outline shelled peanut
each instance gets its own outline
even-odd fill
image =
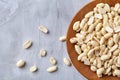
[[[116,3],[114,7],[110,7],[108,4],[104,3],[100,3],[99,2],[93,10],[93,11],[88,12],[85,16],[81,21],[76,21],[73,26],[73,30],[76,31],[76,35],[70,39],[70,42],[75,45],[74,46],[75,50],[78,55],[78,60],[82,62],[86,65],[90,66],[90,69],[96,73],[98,77],[102,77],[104,75],[111,76],[109,75],[120,77],[120,68],[119,70],[120,64],[120,28],[120,4],[118,3]]]

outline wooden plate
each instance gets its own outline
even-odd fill
[[[96,74],[97,73],[92,72],[89,67],[90,66],[87,66],[77,60],[77,56],[78,56],[76,52],[75,53],[74,44],[71,44],[69,41],[70,38],[75,36],[76,32],[72,30],[74,29],[71,29],[74,27],[72,27],[74,23],[75,22],[79,20],[80,22],[82,18],[83,20],[84,15],[88,12],[92,10],[93,10],[93,9],[96,5],[97,4],[101,2],[103,3],[107,3],[111,6],[113,6],[117,3],[120,3],[120,0],[94,0],[96,1],[92,1],[86,5],[81,9],[80,9],[72,20],[69,26],[69,28],[67,34],[67,41],[66,39],[67,43],[66,41],[67,49],[68,53],[71,60],[76,69],[85,77],[89,80],[120,80],[120,78],[109,76],[105,76],[101,78],[98,78]]]

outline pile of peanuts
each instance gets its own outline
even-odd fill
[[[73,26],[73,30],[77,32],[76,33],[75,37],[72,37],[70,40],[71,43],[74,44],[75,50],[77,52],[78,56],[78,61],[80,61],[84,63],[86,65],[90,66],[91,71],[97,72],[96,73],[99,78],[103,76],[103,75],[112,76],[110,75],[120,77],[120,4],[118,3],[116,3],[114,7],[110,7],[108,4],[104,3],[100,3],[96,5],[96,6],[93,10],[93,11],[88,12],[85,16],[81,21],[76,21]]]

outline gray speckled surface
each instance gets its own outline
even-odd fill
[[[66,44],[62,43],[58,40],[60,36],[65,35],[66,31],[71,20],[74,14],[84,5],[90,1],[91,0],[0,0],[0,80],[87,80],[73,67],[75,66],[69,67],[65,66],[63,63],[63,59],[64,57],[68,57],[66,49]],[[58,62],[58,64],[57,64],[59,68],[57,72],[51,74],[46,72],[46,68],[50,66],[52,66],[49,62],[50,55],[56,58]],[[30,49],[26,50],[25,51],[22,47],[22,43],[27,40],[31,40],[33,41],[33,45]],[[15,66],[16,62],[20,59],[24,59],[27,63],[25,67],[26,68],[20,69]],[[42,24],[46,26],[49,30],[50,32],[48,35],[44,34],[38,30],[38,26]],[[43,58],[42,58],[38,56],[39,50],[44,47],[47,51],[47,56]],[[39,69],[37,72],[33,73],[29,72],[29,67],[33,65],[37,65]]]

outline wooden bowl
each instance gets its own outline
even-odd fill
[[[111,76],[103,76],[102,78],[98,78],[96,74],[96,73],[91,71],[89,66],[84,65],[84,64],[77,60],[78,55],[77,54],[75,51],[74,46],[74,44],[71,44],[69,40],[70,40],[70,38],[75,36],[76,32],[74,31],[73,30],[73,26],[74,22],[79,21],[77,20],[81,21],[82,18],[83,20],[83,18],[87,12],[92,11],[90,10],[94,10],[93,9],[96,5],[97,4],[102,2],[103,3],[107,3],[111,6],[113,6],[117,3],[120,3],[120,0],[94,0],[96,1],[92,1],[79,10],[75,16],[72,20],[69,26],[67,34],[67,38],[66,42],[67,48],[68,53],[71,60],[76,69],[85,77],[89,80],[120,80],[120,78]]]

